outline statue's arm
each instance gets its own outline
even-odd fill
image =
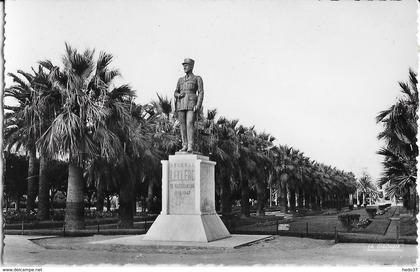
[[[177,83],[176,88],[174,93],[174,97],[177,98],[179,97],[180,93],[180,78]]]
[[[202,106],[204,95],[203,85],[203,81],[201,77],[199,76],[197,76],[197,80],[198,90],[197,88],[198,96],[197,105],[197,109],[200,109]]]

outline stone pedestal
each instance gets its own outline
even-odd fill
[[[162,161],[162,210],[160,215],[156,219],[145,236],[143,240],[168,241],[179,241],[208,242],[228,237],[231,235],[215,211],[215,195],[214,170],[216,163],[209,160],[208,157],[196,154],[182,153],[177,153],[170,156],[168,161]]]

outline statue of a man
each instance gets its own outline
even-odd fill
[[[197,114],[200,110],[202,105],[204,95],[202,78],[193,74],[194,60],[186,58],[182,64],[186,75],[183,77],[179,78],[174,95],[176,100],[175,103],[175,110],[177,111],[178,119],[181,125],[181,129],[182,147],[181,152],[193,152],[194,138],[194,122]]]

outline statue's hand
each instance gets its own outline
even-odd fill
[[[200,109],[199,107],[195,106],[194,105],[193,110],[194,112],[198,112]]]

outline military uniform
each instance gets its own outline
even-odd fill
[[[194,106],[197,106],[198,109],[201,108],[204,93],[203,90],[203,82],[200,76],[197,76],[192,74],[187,78],[186,76],[179,78],[175,92],[175,97],[177,97],[177,94],[185,93],[184,97],[176,99],[176,107],[177,111],[184,110],[193,110]]]
[[[196,115],[194,108],[196,111],[201,108],[204,94],[203,87],[203,82],[200,76],[197,76],[192,73],[192,69],[195,61],[191,59],[185,59],[182,65],[189,65],[189,70],[186,70],[186,76],[179,78],[174,94],[175,98],[175,108],[177,112],[178,120],[180,121],[181,127],[182,149],[179,151],[186,151],[191,152],[193,151],[194,137],[194,123]]]

